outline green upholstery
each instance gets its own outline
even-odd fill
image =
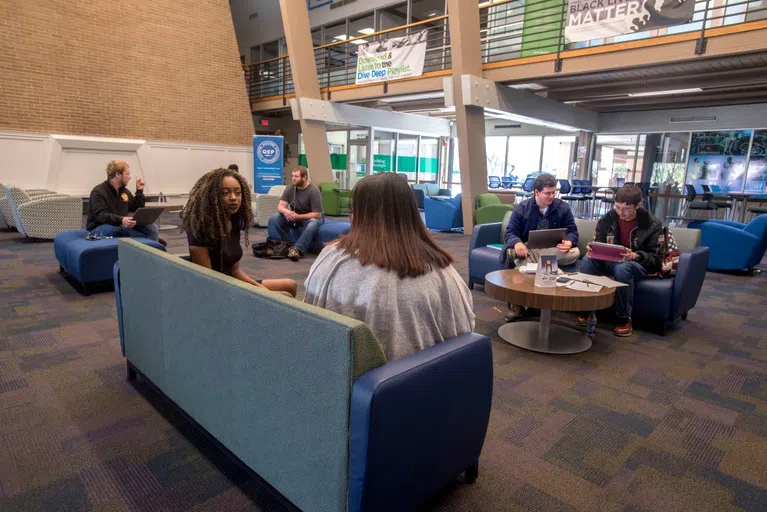
[[[323,210],[326,215],[336,216],[349,213],[349,205],[351,190],[343,190],[339,189],[337,184],[333,182],[327,182],[318,184],[321,193],[323,205]]]
[[[502,204],[501,200],[499,199],[497,195],[489,193],[484,194],[479,194],[476,199],[476,205],[478,209],[485,206]]]
[[[235,455],[303,511],[347,510],[351,390],[355,377],[386,363],[383,351],[369,328],[362,322],[254,287],[235,279],[123,237],[118,243],[125,358]]]
[[[503,219],[507,212],[511,212],[515,206],[511,204],[502,204],[499,198],[494,194],[487,193],[478,195],[476,199],[477,207],[475,214],[476,224],[485,224],[499,222]]]

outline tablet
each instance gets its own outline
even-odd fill
[[[163,212],[165,209],[165,207],[142,207],[137,210],[131,217],[135,220],[137,226],[142,226],[151,224],[155,222]]]
[[[566,228],[558,228],[554,229],[535,230],[529,232],[527,245],[528,249],[546,249],[555,248],[565,238],[566,232]]]
[[[624,255],[627,251],[626,246],[596,242],[591,242],[591,253],[589,254],[589,258],[597,260],[601,260],[615,262],[621,262],[625,259]]]

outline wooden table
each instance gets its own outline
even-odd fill
[[[515,269],[495,271],[486,275],[485,292],[490,297],[509,303],[541,310],[540,322],[530,321],[507,323],[499,329],[498,334],[505,341],[517,347],[533,351],[552,354],[573,354],[588,350],[591,346],[591,340],[582,333],[572,328],[551,324],[551,311],[588,311],[604,309],[613,305],[615,289],[604,287],[598,292],[581,292],[562,287],[550,288],[534,287],[535,275],[522,273]]]

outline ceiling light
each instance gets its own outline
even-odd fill
[[[356,39],[351,41],[352,44],[359,45],[368,43],[369,41],[363,38],[361,39]]]
[[[376,31],[372,28],[368,28],[365,28],[358,30],[358,32],[365,35],[369,35],[375,32]]]
[[[436,16],[438,13],[439,12],[436,11],[432,12],[428,14],[427,15],[428,18]]]
[[[702,88],[688,88],[686,89],[667,90],[659,91],[654,91],[635,93],[629,93],[628,96],[631,97],[642,97],[655,96],[672,95],[689,93],[698,92],[702,92]]]
[[[333,39],[337,40],[342,41],[346,40],[347,38],[346,34],[340,34],[342,35],[335,36]]]

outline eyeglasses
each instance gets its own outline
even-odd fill
[[[614,208],[617,212],[622,213],[628,213],[636,209],[638,207],[634,206],[630,206],[622,207],[614,206]]]

